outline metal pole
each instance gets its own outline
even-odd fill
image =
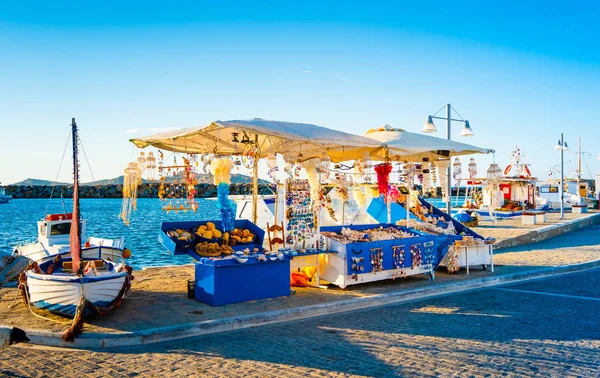
[[[564,219],[564,142],[563,133],[561,133],[561,141],[560,145],[561,149],[561,170],[560,191],[560,197],[561,203],[560,205],[561,213],[560,220]]]
[[[452,186],[451,179],[451,175],[452,161],[449,155],[450,163],[448,166],[447,173],[447,214],[451,217],[451,190]],[[447,127],[446,134],[447,140],[451,140],[451,105],[447,103]]]

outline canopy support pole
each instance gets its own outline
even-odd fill
[[[252,215],[253,223],[257,225],[258,211],[257,213],[258,190],[258,175],[259,155],[255,159],[255,163],[253,166],[253,173],[252,178],[253,182],[252,197]],[[255,140],[254,142],[257,147],[258,145],[258,134],[255,134]]]
[[[451,153],[448,158],[450,162],[447,169],[447,205],[446,210],[447,208],[447,213],[450,217],[452,215],[451,211],[452,207],[451,198],[452,200],[452,181],[451,183],[452,175],[452,164]],[[447,128],[446,132],[447,140],[451,140],[451,106],[449,103],[447,106]]]

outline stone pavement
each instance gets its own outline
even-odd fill
[[[600,259],[600,226],[593,226],[527,247],[520,247],[501,250],[495,257],[495,261],[498,265],[495,273],[485,272],[477,268],[472,269],[469,277],[462,270],[460,274],[451,275],[441,272],[436,273],[436,281],[430,281],[423,275],[388,281],[359,285],[342,290],[334,287],[326,290],[308,288],[298,290],[296,294],[286,298],[282,298],[214,307],[187,299],[186,280],[193,277],[192,267],[184,267],[152,269],[135,273],[136,277],[131,295],[124,301],[121,308],[105,317],[93,319],[84,328],[84,333],[124,333],[159,327],[193,323],[210,320],[262,313],[269,311],[298,308],[311,305],[328,303],[332,304],[346,299],[361,298],[372,298],[380,295],[465,281],[477,278],[502,275],[536,269],[545,266],[565,265]],[[49,316],[64,323],[57,323],[35,317],[30,314],[25,306],[20,304],[12,310],[8,309],[15,295],[15,289],[0,289],[0,317],[2,324],[28,329],[40,329],[61,332],[71,323],[66,319],[51,315]]]
[[[144,346],[106,351],[74,351],[24,346],[14,346],[0,353],[0,375],[26,377],[79,377],[85,375],[91,377],[206,377],[313,377],[364,376],[382,377],[393,376],[422,377],[446,376],[501,377],[565,376],[582,377],[598,376],[600,367],[600,268],[581,274],[575,273],[552,278],[467,292],[433,299],[330,316]]]

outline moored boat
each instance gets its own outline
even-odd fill
[[[1,186],[1,182],[0,185],[0,203],[6,203],[10,202],[13,198],[12,195],[8,195],[5,193],[5,189]]]
[[[26,273],[21,275],[20,280],[28,302],[38,308],[47,310],[54,313],[66,316],[73,317],[73,324],[63,335],[64,341],[72,341],[76,335],[82,331],[84,316],[94,313],[102,314],[119,306],[130,287],[132,269],[122,262],[118,264],[107,259],[82,257],[79,200],[78,134],[75,119],[72,119],[74,181],[73,200],[73,210],[68,234],[70,258],[56,255],[52,261],[48,260],[40,264],[36,262],[31,263]]]

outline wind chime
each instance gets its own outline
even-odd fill
[[[270,154],[267,158],[268,175],[274,183],[278,183],[279,181],[277,177],[277,172],[279,171],[277,161],[277,156],[274,154]]]
[[[156,163],[156,159],[153,152],[149,152],[147,155],[145,160],[146,166],[145,165],[148,180],[153,181],[155,180],[155,172],[157,167]]]
[[[214,178],[214,184],[217,185],[217,207],[220,212],[223,230],[226,231],[230,231],[234,229],[235,225],[235,216],[234,203],[228,198],[229,194],[229,188],[231,181],[231,171],[233,167],[233,161],[227,158],[216,158],[211,163],[211,167]]]
[[[119,216],[124,222],[126,226],[129,226],[132,211],[137,208],[137,203],[138,187],[141,182],[141,171],[137,162],[130,162],[124,171],[123,194],[123,198],[121,210]]]
[[[469,175],[470,179],[474,179],[476,177],[477,173],[477,166],[474,158],[471,158],[468,167]]]
[[[460,177],[462,173],[462,165],[458,157],[456,157],[454,162],[453,165],[453,174],[452,176],[455,181],[455,188],[458,189],[460,185],[460,181],[461,181]]]
[[[159,157],[158,170],[160,183],[158,191],[158,196],[162,204],[162,209],[168,213],[172,211],[177,212],[181,211],[186,212],[189,210],[197,211],[198,207],[195,197],[196,193],[197,177],[189,158],[181,157],[183,164],[178,164],[176,155],[173,156],[173,165],[165,165],[163,152],[159,150]]]
[[[449,160],[439,160],[434,163],[436,168],[436,172],[442,189],[442,194],[445,201],[448,199],[447,186],[449,178],[447,172],[450,162]]]

